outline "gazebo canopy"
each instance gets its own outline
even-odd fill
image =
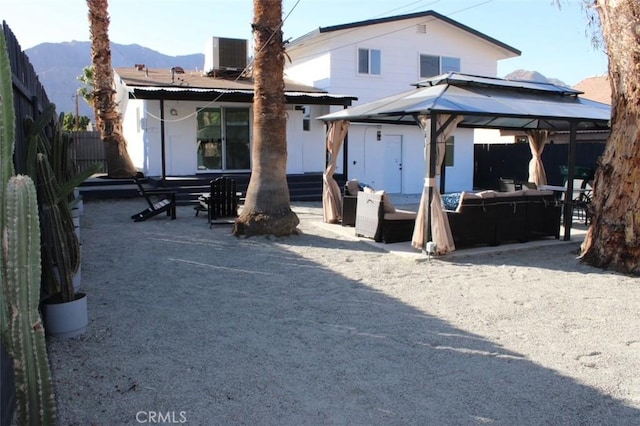
[[[319,119],[326,121],[344,120],[352,122],[403,124],[416,124],[415,116],[419,114],[446,114],[463,115],[464,119],[456,127],[508,129],[536,129],[554,131],[570,131],[570,122],[577,122],[577,130],[597,130],[608,129],[611,112],[609,105],[578,97],[583,92],[549,83],[508,80],[455,73],[448,73],[416,83],[415,89],[319,117]]]
[[[444,154],[443,146],[447,137],[458,127],[523,130],[528,134],[532,155],[530,174],[536,183],[547,183],[540,156],[549,132],[570,131],[570,136],[566,198],[572,193],[576,132],[580,130],[606,130],[610,127],[611,109],[609,105],[578,97],[582,92],[555,84],[503,79],[454,73],[448,73],[415,83],[415,89],[319,117],[323,121],[330,123],[330,129],[338,124],[346,125],[350,122],[385,124],[404,124],[421,126],[425,133],[425,151],[426,171],[424,188],[412,241],[413,247],[426,249],[426,243],[432,236],[440,254],[455,250],[447,218],[441,207],[439,194],[435,189],[435,179],[441,167]],[[569,204],[565,203],[564,210],[565,239],[570,239],[571,213]]]

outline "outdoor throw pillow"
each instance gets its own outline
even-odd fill
[[[361,187],[359,181],[356,179],[352,179],[347,182],[346,186],[348,195],[353,196],[357,196],[358,191],[360,191]]]
[[[455,211],[459,213],[460,212],[462,211],[464,200],[475,199],[482,198],[479,194],[468,192],[463,191],[460,195],[459,202]]]
[[[390,200],[388,194],[383,190],[379,190],[381,191],[375,191],[376,195],[377,194],[383,195],[382,196],[383,207],[384,213],[395,213],[396,211],[395,207]]]

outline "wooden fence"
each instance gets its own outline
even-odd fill
[[[26,164],[27,160],[28,144],[24,127],[25,118],[29,117],[35,120],[41,115],[45,107],[50,104],[47,94],[26,54],[21,49],[20,44],[4,20],[1,27],[7,44],[11,67],[15,114],[15,129],[16,133],[14,163],[16,173],[26,174],[27,169]],[[75,160],[77,171],[81,171],[96,163],[102,164],[101,172],[106,172],[106,166],[104,148],[99,132],[81,131],[71,133],[73,143],[70,149],[72,160]],[[57,114],[44,131],[48,136],[52,135]]]
[[[43,86],[40,82],[36,73],[28,57],[22,50],[16,38],[4,20],[1,29],[6,40],[11,68],[15,115],[16,119],[15,124],[16,138],[15,145],[14,162],[16,173],[26,174],[27,142],[23,123],[27,117],[37,119],[42,114],[43,110],[50,102]],[[52,135],[53,122],[44,131]]]
[[[72,157],[75,161],[77,171],[80,172],[90,167],[96,163],[102,164],[98,173],[106,173],[107,167],[105,157],[104,144],[98,131],[75,131],[70,133],[72,138],[72,143],[70,151]]]
[[[511,178],[524,181],[528,180],[528,166],[531,159],[531,152],[528,143],[516,143],[514,144],[478,144],[474,146],[474,188],[483,189],[498,189],[498,181],[500,177]],[[568,144],[548,144],[543,148],[542,159],[549,184],[563,185],[566,177],[566,168],[568,157]],[[598,159],[605,149],[605,143],[581,142],[576,146],[575,161],[576,168],[575,173],[576,177],[586,174],[592,175],[595,171]]]

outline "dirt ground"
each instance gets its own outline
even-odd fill
[[[83,338],[68,340],[48,339],[61,425],[118,425],[146,423],[172,423],[205,425],[640,425],[640,280],[584,266],[575,258],[579,243],[560,243],[526,249],[479,252],[428,260],[389,252],[348,235],[340,226],[323,224],[319,203],[294,203],[302,234],[288,238],[258,237],[239,239],[230,235],[231,226],[209,227],[203,214],[196,218],[191,207],[180,207],[175,222],[162,215],[137,224],[128,217],[144,207],[142,199],[85,202],[81,221],[82,261],[82,288],[88,295],[90,324]]]

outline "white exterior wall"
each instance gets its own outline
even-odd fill
[[[287,48],[292,63],[287,63],[285,72],[288,78],[326,90],[331,93],[357,96],[356,105],[413,89],[412,84],[420,80],[419,71],[419,59],[421,54],[460,58],[460,72],[474,75],[497,76],[497,60],[513,56],[513,54],[487,41],[432,17],[426,17],[347,29],[318,35],[317,38],[303,40]],[[386,137],[402,136],[402,172],[399,177],[402,194],[421,193],[425,169],[424,156],[424,135],[418,126],[384,125],[380,126],[351,123],[348,135],[348,179],[358,179],[380,190],[390,186],[388,166],[386,161],[384,141]],[[473,189],[474,154],[473,150],[474,130],[458,129],[454,134],[454,166],[447,169],[445,178],[446,192],[450,192]],[[376,49],[381,51],[381,75],[362,75],[357,72],[357,53],[359,48]],[[426,33],[418,33],[416,25],[426,23]],[[381,132],[381,140],[377,141],[377,131]],[[338,111],[339,107],[332,107],[331,112]]]
[[[446,168],[445,175],[445,192],[451,192],[470,191],[473,189],[474,157],[474,129],[457,129],[454,133],[454,166]]]
[[[325,167],[325,149],[326,145],[325,138],[325,126],[321,121],[314,118],[329,113],[328,106],[311,105],[311,110],[310,131],[303,131],[303,112],[298,110],[293,109],[293,104],[287,110],[287,174],[315,173],[320,173],[324,171]],[[338,166],[338,173],[342,173],[342,164],[340,159]]]
[[[123,134],[127,142],[127,146],[128,152],[135,167],[147,175],[161,175],[160,127],[159,121],[150,115],[152,114],[159,118],[158,101],[136,100],[128,100],[124,106],[123,123]]]
[[[322,34],[318,37],[325,41],[291,46],[287,51],[292,61],[286,64],[285,72],[288,77],[297,81],[327,90],[331,93],[354,95],[359,98],[355,105],[412,89],[412,84],[420,80],[419,71],[419,54],[454,57],[461,58],[461,73],[491,76],[497,76],[497,60],[507,57],[504,52],[493,44],[431,17],[427,17],[349,29]],[[362,75],[357,73],[357,52],[359,48],[376,49],[381,51],[381,75]],[[427,22],[427,34],[417,33],[416,24]]]
[[[322,89],[326,89],[330,87],[330,82],[329,78],[331,74],[331,53],[324,51],[317,53],[309,52],[310,56],[304,58],[296,65],[289,68],[285,69],[284,74],[286,78],[304,83],[308,85]]]
[[[121,104],[125,109],[123,121],[123,132],[128,144],[129,153],[135,166],[148,176],[162,176],[162,132],[160,118],[160,100],[128,100]],[[192,175],[204,172],[197,169],[197,109],[205,106],[205,102],[187,101],[164,101],[165,160],[166,174],[176,176]],[[314,117],[329,113],[327,106],[311,106],[311,131],[303,131],[303,120],[302,111],[296,111],[293,105],[287,105],[287,148],[288,154],[287,173],[294,174],[320,172],[324,171],[325,159],[324,124]],[[237,103],[217,103],[206,107],[249,107],[252,111],[251,104]],[[177,115],[170,115],[171,109],[176,109]],[[253,127],[250,121],[250,135],[253,136]]]
[[[143,139],[144,137],[143,129],[145,125],[142,112],[146,103],[142,100],[128,100],[125,105],[127,113],[123,114],[123,135],[127,143],[127,149],[130,157],[134,165],[139,169],[143,169],[144,149]]]
[[[511,144],[515,143],[515,135],[502,135],[501,130],[487,129],[475,129],[475,144]],[[518,132],[521,134],[525,133],[523,132]]]
[[[418,126],[400,125],[376,125],[352,123],[349,128],[348,141],[348,178],[358,180],[371,186],[376,189],[387,189],[394,184],[388,181],[386,172],[385,139],[390,136],[401,136],[402,143],[401,154],[402,169],[399,173],[401,186],[400,192],[404,194],[418,194],[422,192],[426,168],[424,154],[425,134]],[[445,192],[469,191],[473,189],[473,174],[474,166],[473,129],[457,129],[454,133],[454,166],[447,168],[445,179]],[[380,140],[376,140],[378,131],[380,131]]]

